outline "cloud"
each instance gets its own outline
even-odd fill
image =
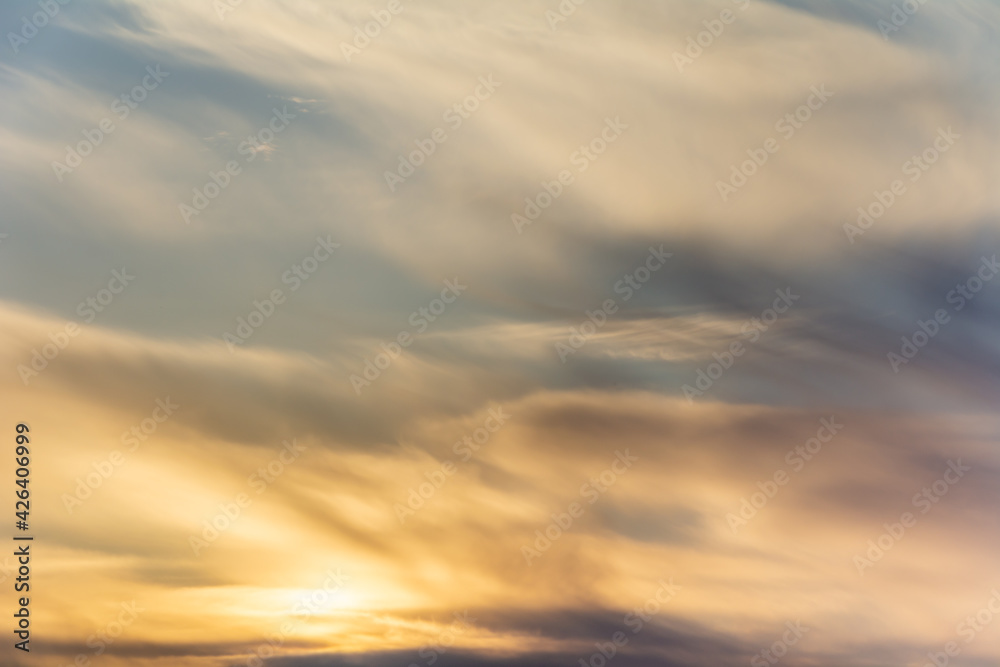
[[[885,40],[878,29],[893,2],[625,2],[585,3],[552,29],[547,18],[557,3],[409,3],[348,61],[343,50],[380,8],[294,0],[242,3],[220,18],[211,3],[108,1],[67,7],[22,50],[0,63],[0,89],[11,104],[0,121],[2,189],[7,214],[0,254],[0,379],[10,416],[30,422],[35,439],[39,542],[48,545],[33,614],[54,633],[40,650],[67,663],[132,599],[148,609],[100,659],[110,665],[153,665],[167,656],[185,666],[241,665],[340,567],[351,580],[284,636],[268,665],[426,664],[420,648],[437,643],[456,612],[478,619],[435,664],[576,665],[621,628],[626,615],[671,577],[685,588],[615,660],[615,665],[743,665],[801,618],[811,633],[782,660],[786,665],[903,664],[954,640],[956,620],[977,612],[990,596],[996,549],[996,284],[956,301],[997,245],[997,7],[982,1],[929,2]],[[919,521],[861,575],[854,560],[909,510]],[[924,513],[914,500],[959,460],[972,469]],[[282,302],[231,352],[223,340],[277,291]],[[736,17],[680,70],[677,57],[725,9]],[[101,299],[112,271],[133,271],[137,279],[84,323],[87,300]],[[157,65],[170,74],[123,118],[116,107]],[[653,249],[672,255],[640,288],[617,289]],[[746,348],[694,401],[684,393],[738,342]],[[558,352],[610,298],[618,307],[563,360]],[[826,419],[845,425],[812,459],[801,454]],[[733,177],[773,136],[778,147],[738,185]],[[985,634],[961,658],[985,663],[1000,650]],[[166,396],[181,407],[149,433],[142,426]],[[928,341],[895,370],[888,359],[922,330]],[[187,222],[178,210],[214,183],[219,192]],[[469,287],[441,313],[434,306],[447,279]],[[781,289],[802,296],[773,322],[765,315]],[[308,269],[318,238],[341,245],[332,257]],[[89,153],[61,181],[52,166],[74,151]],[[421,162],[393,191],[385,179],[402,161]],[[519,234],[510,216],[531,206],[539,213]],[[848,238],[860,207],[874,217],[864,233]],[[2,24],[16,27],[29,9],[0,9]],[[291,439],[306,449],[293,463],[277,458]],[[497,409],[511,418],[476,442]],[[484,76],[498,84],[487,98],[475,97]],[[441,128],[433,153],[409,160]],[[624,452],[639,459],[624,472],[615,467]],[[279,133],[270,125],[277,112],[292,117]],[[106,117],[116,128],[90,141]],[[950,320],[927,332],[940,308]],[[574,502],[584,511],[562,528]],[[958,134],[946,152],[933,142]],[[413,342],[392,352],[402,332]]]

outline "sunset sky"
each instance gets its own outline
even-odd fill
[[[1000,263],[1000,5],[994,0],[363,0],[33,0],[0,6],[0,390],[6,441],[2,469],[13,535],[14,424],[32,428],[32,652],[12,648],[15,557],[0,556],[4,617],[0,664],[18,667],[528,667],[990,666],[1000,661]]]

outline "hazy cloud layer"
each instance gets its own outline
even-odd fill
[[[231,667],[260,656],[270,665],[578,665],[623,630],[614,665],[744,665],[784,639],[790,623],[807,629],[780,660],[790,666],[917,664],[955,640],[964,665],[986,665],[1000,654],[993,626],[971,633],[968,621],[994,596],[998,489],[998,199],[1000,9],[988,0],[935,0],[893,23],[894,2],[724,1],[572,3],[528,0],[512,3],[408,2],[366,43],[357,37],[388,5],[278,0],[146,2],[68,3],[29,39],[15,39],[40,5],[19,1],[1,7],[0,106],[0,382],[9,421],[32,425],[38,557],[33,611],[43,660],[69,665],[79,653],[109,666]],[[124,603],[142,610],[109,642]],[[4,662],[33,665],[4,646]]]

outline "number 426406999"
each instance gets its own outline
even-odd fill
[[[17,498],[15,512],[17,518],[16,527],[21,530],[27,530],[30,505],[29,499],[30,493],[28,486],[30,472],[29,467],[30,463],[29,436],[29,427],[25,424],[21,423],[16,426],[16,447],[15,451],[16,457],[15,461],[17,465],[16,472],[16,486],[21,487],[15,490]]]

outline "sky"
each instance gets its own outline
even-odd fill
[[[15,649],[7,620],[2,664],[91,667],[479,667],[984,666],[1000,660],[1000,456],[1000,343],[1000,188],[1000,4],[992,0],[535,0],[499,1],[139,0],[16,0],[0,7],[0,397],[12,454],[17,423],[31,428],[31,653]],[[15,613],[16,557],[0,557],[5,617]],[[13,504],[14,454],[2,463]]]

